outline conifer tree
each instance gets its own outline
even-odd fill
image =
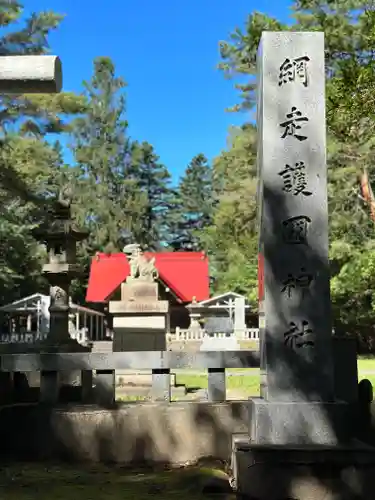
[[[161,163],[159,158],[155,152],[153,146],[146,142],[139,143],[135,141],[132,145],[131,164],[131,179],[136,185],[142,197],[142,205],[143,209],[138,230],[134,232],[134,237],[138,243],[151,250],[163,248],[166,244],[169,232],[168,217],[171,206],[171,200],[170,175],[166,166]]]
[[[200,237],[200,232],[212,223],[214,201],[212,177],[212,172],[207,160],[203,154],[197,154],[191,161],[187,167],[183,176],[180,181],[177,192],[178,194],[175,203],[175,216],[172,224],[173,228],[173,235],[170,244],[175,250],[189,250],[196,251],[202,248]]]
[[[114,63],[107,57],[99,57],[94,60],[94,71],[91,81],[84,81],[84,95],[87,100],[87,108],[85,113],[74,121],[72,129],[72,147],[76,162],[74,173],[74,182],[77,199],[76,214],[81,224],[87,224],[90,230],[87,251],[91,256],[97,251],[117,251],[121,249],[123,234],[136,230],[142,209],[140,202],[141,198],[134,181],[129,174],[131,166],[131,154],[129,140],[127,136],[126,105],[124,91],[126,84],[122,78],[116,76]]]

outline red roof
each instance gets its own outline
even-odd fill
[[[209,273],[207,256],[201,252],[174,252],[152,253],[145,252],[146,257],[155,257],[155,266],[159,273],[160,278],[182,302],[187,303],[192,301],[194,296],[198,302],[209,298]],[[99,253],[92,259],[86,297],[86,302],[106,302],[114,291],[125,281],[129,274],[130,269],[126,255],[122,253],[112,254]]]

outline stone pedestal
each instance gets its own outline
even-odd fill
[[[231,335],[226,337],[213,337],[205,335],[202,342],[200,346],[200,351],[236,351],[242,349],[235,335]]]
[[[249,428],[249,433],[252,443],[259,445],[334,445],[338,443],[348,443],[352,435],[354,423],[354,416],[348,404],[336,402],[329,403],[315,402],[272,402],[259,398],[251,398],[249,410],[251,416]]]
[[[169,309],[169,302],[158,300],[158,283],[146,282],[135,280],[122,284],[121,290],[121,301],[111,301],[109,304],[109,311],[113,316],[113,328],[114,332],[113,345],[114,352],[123,351],[166,351],[166,343],[167,317]]]
[[[374,448],[356,443],[350,446],[259,446],[247,443],[241,438],[234,437],[231,467],[235,478],[235,487],[241,497],[263,500],[282,500],[286,499],[321,500],[355,499],[368,500],[374,498],[375,476],[375,457]]]

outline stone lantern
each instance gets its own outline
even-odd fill
[[[54,202],[50,214],[43,223],[32,231],[34,238],[46,245],[49,260],[43,267],[43,272],[50,285],[50,294],[51,300],[49,309],[50,315],[50,331],[47,344],[56,347],[68,346],[77,343],[70,338],[69,331],[69,311],[70,307],[69,292],[72,279],[81,275],[81,271],[76,261],[76,243],[87,238],[89,233],[85,230],[78,229],[75,225],[71,215],[71,199],[61,196]]]

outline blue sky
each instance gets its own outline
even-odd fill
[[[128,82],[127,90],[129,133],[132,138],[150,142],[175,179],[182,174],[187,164],[194,155],[203,152],[210,160],[226,147],[227,130],[230,126],[240,124],[250,117],[225,113],[225,108],[237,102],[237,95],[232,82],[226,80],[216,68],[219,58],[218,44],[237,26],[243,27],[248,14],[256,10],[287,20],[289,12],[287,0],[237,0],[230,2],[226,0],[105,0],[23,0],[27,12],[50,9],[67,15],[61,26],[50,38],[52,53],[61,56],[63,64],[64,91],[81,91],[81,80],[89,79],[92,73],[92,61],[97,56],[111,56],[116,66],[116,72]]]

